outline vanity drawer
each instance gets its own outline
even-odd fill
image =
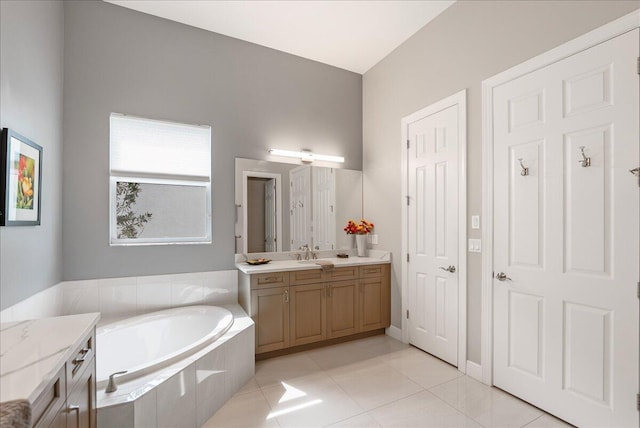
[[[327,277],[324,273],[322,269],[313,269],[309,270],[305,270],[295,271],[290,272],[290,281],[291,285],[297,285],[317,283],[323,282]]]
[[[372,278],[384,276],[388,271],[389,264],[382,264],[378,265],[372,265],[360,266],[360,278]]]
[[[95,355],[95,331],[92,331],[81,343],[81,344],[74,352],[71,357],[67,362],[67,385],[69,390],[73,389],[74,384],[79,379],[85,368],[89,366]]]
[[[33,426],[37,428],[44,427],[48,427],[55,418],[58,411],[63,405],[66,399],[66,384],[65,365],[59,371],[55,377],[44,390],[35,401],[32,406],[32,418]]]
[[[358,278],[358,266],[354,266],[348,267],[337,268],[329,272],[331,280],[335,281],[346,280],[352,280]]]
[[[289,272],[269,272],[271,273],[253,274],[251,276],[251,290],[277,287],[288,286],[289,284]]]

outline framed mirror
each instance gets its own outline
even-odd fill
[[[236,253],[253,253],[298,251],[304,244],[315,250],[350,249],[353,245],[351,238],[342,229],[349,219],[359,220],[362,216],[362,171],[239,158],[235,158]]]

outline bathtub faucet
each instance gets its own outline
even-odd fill
[[[125,374],[129,372],[125,370],[125,371],[116,372],[110,375],[109,378],[108,384],[105,390],[106,393],[110,393],[115,392],[118,388],[114,378],[115,376]]]

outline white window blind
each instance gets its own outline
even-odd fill
[[[137,174],[188,177],[193,180],[209,181],[211,173],[211,153],[210,149],[211,133],[211,127],[167,122],[121,115],[113,113],[110,118],[110,167],[112,175],[116,174],[123,175]]]
[[[154,120],[111,113],[110,118],[110,245],[149,245],[211,243],[211,127]]]

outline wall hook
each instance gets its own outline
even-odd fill
[[[586,156],[585,151],[585,146],[581,146],[579,147],[583,159],[577,161],[580,163],[582,167],[587,167],[591,166],[591,158]]]
[[[521,176],[528,176],[529,174],[529,168],[524,166],[523,162],[523,158],[518,158],[518,160],[522,169],[520,173]]]

